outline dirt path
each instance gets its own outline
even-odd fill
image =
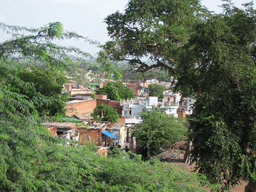
[[[186,173],[192,172],[194,170],[195,164],[189,165],[191,164],[187,163],[178,162],[173,164],[178,167],[178,166],[182,166],[184,169]],[[243,192],[245,188],[245,187],[247,184],[248,183],[243,180],[239,181],[242,182],[229,190],[232,192]],[[204,188],[209,192],[211,192],[211,189],[207,188]]]

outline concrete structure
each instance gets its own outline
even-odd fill
[[[174,93],[170,90],[167,90],[163,92],[164,96],[162,102],[159,102],[157,97],[150,97],[146,98],[142,97],[144,99],[137,99],[141,97],[139,97],[138,96],[136,100],[124,100],[121,104],[123,107],[122,115],[126,117],[127,118],[130,116],[135,116],[133,117],[139,116],[143,109],[144,107],[147,111],[152,109],[152,107],[157,107],[164,108],[167,115],[172,115],[177,118],[180,117],[184,117],[188,115],[191,115],[193,111],[193,106],[194,100],[190,98],[182,98],[180,93]]]
[[[123,146],[127,139],[127,134],[126,129],[124,125],[116,124],[112,125],[114,126],[108,128],[108,129],[112,134],[116,136],[116,138],[113,138],[112,141],[115,145],[120,145],[121,147],[125,147]]]

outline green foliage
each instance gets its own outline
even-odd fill
[[[103,86],[103,88],[97,90],[96,93],[99,94],[103,94],[107,95],[108,99],[119,101],[123,100],[124,99],[129,99],[134,98],[134,95],[131,89],[123,84],[121,81],[116,81],[118,82],[110,82],[107,84]]]
[[[123,61],[123,60],[128,61],[131,66],[137,70],[143,72],[156,67],[165,68],[169,71],[174,67],[177,59],[178,49],[188,42],[191,33],[193,33],[193,25],[200,16],[200,11],[202,10],[199,5],[197,0],[192,1],[188,0],[183,1],[179,0],[164,0],[160,1],[150,0],[130,0],[124,14],[117,12],[110,15],[105,19],[109,35],[113,40],[106,43],[104,47],[111,59]],[[146,56],[153,64],[148,64],[142,61]]]
[[[102,51],[99,54],[98,59],[97,57],[97,62],[100,63],[101,63],[101,67],[103,68],[103,72],[104,70],[107,74],[107,78],[110,79],[112,78],[112,73],[114,78],[114,79],[119,80],[122,78],[122,74],[118,72],[114,65],[109,61],[111,60],[107,57],[107,53]]]
[[[2,61],[0,64],[0,68],[5,69],[5,71],[0,72],[3,79],[6,90],[19,95],[25,99],[31,102],[29,111],[41,116],[45,115],[49,115],[53,116],[58,114],[61,115],[65,115],[64,108],[69,95],[61,94],[62,86],[66,80],[65,75],[61,73],[57,70],[55,68],[43,69],[37,66],[33,66],[30,70],[23,68],[18,69],[14,68],[9,72],[10,68],[5,66],[6,62]],[[17,107],[13,106],[16,110],[20,110]],[[9,60],[8,63],[13,64],[11,60]]]
[[[166,88],[163,86],[156,84],[151,84],[148,86],[149,92],[149,96],[156,96],[160,99],[163,99],[164,97],[163,92]]]
[[[116,109],[115,109],[111,106],[104,104],[100,104],[102,105],[98,105],[94,110],[92,114],[91,112],[91,116],[96,120],[107,121],[113,122],[117,122],[117,121],[119,118],[119,114],[118,114]],[[103,117],[101,116],[102,114],[103,116]]]
[[[167,74],[169,73],[160,69],[156,70],[150,70],[143,73],[141,72],[137,72],[136,70],[132,69],[129,68],[131,67],[123,66],[125,67],[120,67],[119,72],[123,75],[122,77],[122,81],[127,82],[131,81],[132,80],[140,81],[144,82],[149,79],[156,79],[160,81],[170,82],[170,74]]]
[[[255,103],[256,85],[255,60],[256,56],[255,52],[256,28],[255,16],[256,11],[253,9],[252,2],[245,5],[245,11],[234,7],[230,1],[223,5],[224,14],[212,14],[201,8],[197,1],[182,1],[178,0],[168,1],[139,0],[135,1],[130,0],[124,14],[117,12],[107,17],[106,22],[108,26],[109,35],[114,40],[106,43],[105,48],[108,52],[110,58],[118,60],[129,60],[132,67],[139,71],[146,71],[156,67],[162,67],[169,71],[178,81],[176,89],[181,91],[184,97],[195,93],[197,102],[194,107],[194,111],[189,121],[190,126],[189,137],[193,140],[192,161],[196,162],[199,173],[204,173],[212,183],[225,183],[226,189],[237,182],[242,175],[251,181],[255,181],[256,175],[255,153],[256,149],[255,124],[256,108]],[[153,64],[149,65],[141,61],[145,57],[150,58]]]
[[[51,67],[44,70],[41,68],[37,66],[32,66],[31,69],[21,68],[18,70],[16,75],[23,81],[33,83],[36,89],[36,91],[46,96],[51,96],[55,94],[61,94],[63,84],[67,83],[67,78],[66,78],[64,73],[62,73],[58,70],[55,68]]]
[[[216,15],[206,21],[195,26],[195,32],[186,46],[181,55],[179,65],[177,65],[178,82],[177,86],[187,94],[196,93],[196,102],[193,114],[189,120],[190,128],[190,139],[193,140],[192,161],[196,162],[200,173],[204,173],[212,183],[225,183],[226,188],[238,182],[241,176],[254,180],[255,170],[255,139],[255,118],[256,112],[255,99],[256,89],[255,56],[255,41],[256,37],[255,28],[255,17],[245,11],[236,8],[232,8],[223,15]]]
[[[150,156],[156,155],[160,152],[160,148],[165,146],[167,144],[174,143],[182,140],[186,138],[187,133],[187,129],[181,124],[172,116],[165,114],[164,110],[157,108],[153,108],[152,111],[147,111],[144,109],[141,115],[143,122],[136,125],[134,131],[134,135],[137,141],[137,145],[143,149],[143,155],[147,158]]]
[[[7,139],[0,139],[0,160],[1,164],[0,171],[0,189],[3,191],[136,191],[140,190],[147,191],[153,190],[162,191],[204,191],[200,186],[201,179],[198,178],[195,173],[188,174],[181,172],[171,164],[161,163],[158,161],[145,162],[137,160],[131,160],[126,152],[120,152],[120,154],[110,158],[107,158],[95,155],[95,149],[91,145],[73,147],[65,144],[66,141],[49,135],[47,129],[38,124],[33,117],[28,117],[25,122],[18,119],[6,119],[1,116],[0,127],[0,135],[4,134],[9,136]]]
[[[16,31],[24,30],[33,33],[37,33],[34,35],[22,37],[16,34],[17,38],[0,44],[0,51],[2,58],[0,65],[0,163],[0,191],[94,191],[204,191],[200,186],[201,180],[197,177],[195,173],[188,174],[181,172],[176,168],[169,164],[164,164],[157,161],[151,162],[144,162],[137,160],[131,160],[127,154],[123,153],[111,158],[107,158],[96,155],[95,150],[91,144],[88,146],[80,146],[75,142],[64,140],[58,137],[52,137],[48,130],[40,124],[43,119],[36,116],[35,111],[39,105],[42,107],[49,104],[49,97],[56,97],[55,100],[60,100],[59,96],[60,92],[57,88],[59,73],[53,68],[45,70],[35,67],[30,73],[25,69],[17,69],[21,60],[16,61],[13,57],[21,54],[27,58],[32,57],[52,66],[60,67],[67,64],[68,60],[62,47],[51,44],[47,41],[55,37],[59,38],[76,35],[73,33],[67,33],[63,32],[61,23],[54,23],[45,28],[37,29],[27,29],[0,24],[0,26],[7,30],[12,29]],[[45,86],[53,91],[46,92]],[[45,45],[46,52],[40,52]],[[61,53],[57,58],[57,52]],[[56,89],[50,89],[56,85]],[[60,119],[59,114],[55,118]],[[39,85],[44,83],[44,87]],[[42,42],[46,39],[46,43]],[[50,74],[54,75],[54,79]]]

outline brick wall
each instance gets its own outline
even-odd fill
[[[96,108],[96,104],[97,104],[96,100],[87,100],[89,101],[84,100],[82,101],[70,103],[65,106],[66,111],[66,115],[68,116],[72,116],[74,114],[80,115],[88,113],[92,113],[95,108]]]
[[[139,83],[127,83],[126,86],[130,88],[132,91],[134,95],[140,95],[141,87]]]
[[[107,100],[107,95],[97,95],[99,94],[96,95],[97,99],[100,99]]]
[[[100,134],[101,134],[99,129],[91,129],[81,128],[83,129],[79,129],[80,136],[79,137],[79,144],[81,144],[81,145],[86,143],[91,142],[95,143],[96,145],[100,145]]]
[[[112,107],[115,106],[120,106],[120,102],[119,101],[109,100],[101,99],[97,99],[97,106],[102,104],[106,104],[112,106]]]
[[[181,118],[186,117],[186,111],[184,110],[177,109],[178,118]]]
[[[57,127],[51,127],[47,129],[51,132],[52,136],[57,136]]]
[[[122,116],[122,117],[118,119],[118,124],[125,125],[125,118],[126,120],[125,116]]]

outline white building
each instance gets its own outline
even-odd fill
[[[156,107],[165,108],[165,112],[169,115],[173,115],[174,117],[178,117],[178,115],[177,110],[180,109],[185,110],[187,115],[191,115],[193,111],[193,106],[194,100],[190,98],[182,98],[181,94],[179,93],[175,93],[170,90],[167,90],[163,92],[164,97],[162,102],[158,102],[158,97],[148,97],[148,99],[140,100],[131,100],[123,101],[120,106],[123,106],[123,110],[122,115],[127,117],[130,116],[139,116],[143,109],[146,108],[146,110],[150,110],[154,107]]]

